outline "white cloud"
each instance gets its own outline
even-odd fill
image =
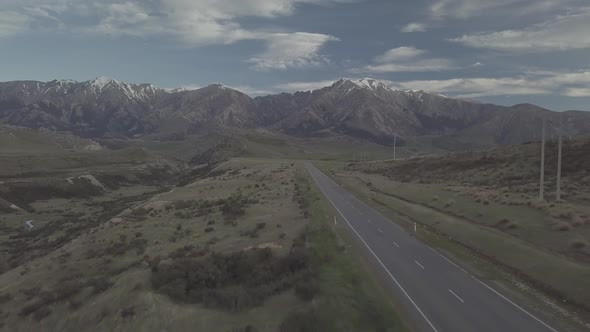
[[[330,61],[319,52],[322,46],[329,41],[338,41],[338,39],[328,35],[297,32],[299,33],[287,33],[289,34],[279,33],[271,34],[266,37],[268,46],[266,51],[248,60],[249,62],[254,64],[254,68],[262,70],[312,67],[328,63]]]
[[[564,94],[567,96],[572,97],[590,97],[590,88],[569,88],[567,89],[566,89]]]
[[[503,50],[524,51],[583,49],[590,48],[590,7],[566,15],[560,16],[550,21],[534,25],[525,29],[519,30],[506,30],[487,34],[473,35],[467,35],[457,38],[451,39],[451,41],[478,48],[486,48]]]
[[[364,67],[364,71],[372,73],[404,72],[420,72],[439,71],[448,70],[453,68],[451,61],[444,59],[424,59],[415,61],[403,63],[388,63],[375,65],[371,65]]]
[[[579,0],[438,0],[430,6],[429,11],[431,17],[440,19],[449,18],[456,18],[465,19],[478,16],[494,14],[499,15],[514,15],[515,13],[519,15],[543,12],[556,8],[566,8],[567,5],[582,2]]]
[[[34,27],[40,27],[49,20],[59,23],[60,29],[118,36],[150,37],[154,36],[175,38],[190,46],[229,44],[246,40],[256,40],[265,42],[267,49],[250,59],[256,69],[269,69],[298,68],[326,63],[327,58],[318,52],[327,41],[338,40],[331,36],[317,33],[287,32],[279,28],[272,30],[264,30],[253,27],[244,28],[239,22],[241,18],[255,18],[270,19],[292,15],[296,12],[298,6],[303,4],[324,6],[358,2],[363,0],[169,0],[155,0],[145,1],[133,0],[121,1],[109,0],[101,1],[79,0],[4,0],[3,6],[12,10],[16,15],[0,15],[0,36],[7,35]],[[36,25],[26,24],[28,20],[35,21]],[[290,51],[284,48],[296,47]]]
[[[410,23],[402,28],[401,31],[402,32],[406,33],[417,32],[424,32],[427,30],[428,26],[424,23],[412,22],[414,23]]]
[[[421,90],[451,95],[463,98],[476,98],[488,96],[533,95],[560,95],[572,97],[590,97],[590,70],[577,72],[530,72],[520,76],[494,78],[486,77],[464,78],[455,78],[436,80],[414,80],[399,82],[394,82],[386,80],[379,80],[394,89],[403,90]],[[293,92],[294,91],[307,91],[319,89],[332,85],[337,79],[306,82],[296,82],[281,84],[274,87],[278,90]]]
[[[416,80],[397,83],[393,86],[400,89],[422,90],[450,94],[465,98],[475,98],[485,96],[514,95],[530,95],[547,94],[546,88],[535,86],[521,76],[516,78],[457,78],[442,80]]]
[[[235,86],[228,86],[232,89],[237,90],[241,92],[250,96],[254,96],[267,95],[275,93],[275,91],[267,89],[249,86],[250,85],[237,85]]]
[[[14,35],[24,30],[28,26],[29,22],[29,17],[16,12],[10,11],[0,11],[0,37],[6,37]]]
[[[438,80],[417,80],[395,83],[394,87],[400,89],[409,89],[430,91],[450,94],[465,98],[474,98],[486,96],[521,95],[552,95],[550,94],[578,97],[590,96],[590,91],[587,87],[590,82],[590,71],[580,71],[582,72],[568,73],[550,72],[530,73],[520,76],[514,77],[492,78],[457,78]]]
[[[362,68],[353,70],[353,72],[379,73],[398,72],[416,72],[439,71],[452,69],[454,66],[450,60],[439,58],[430,58],[426,57],[427,51],[411,47],[405,46],[392,49],[374,58],[374,64],[368,65]]]
[[[412,47],[403,46],[403,47],[394,48],[387,51],[383,54],[375,57],[374,61],[378,63],[386,63],[396,61],[403,61],[413,59],[417,57],[426,53],[426,51]]]
[[[280,84],[276,86],[276,89],[284,91],[292,92],[299,91],[310,91],[320,89],[332,85],[337,79],[331,80],[314,81],[308,82],[295,82]]]

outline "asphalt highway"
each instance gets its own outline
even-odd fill
[[[340,186],[310,163],[306,163],[306,167],[318,186],[339,213],[338,219],[342,221],[358,240],[372,262],[385,281],[388,288],[419,331],[435,332],[558,332],[521,306],[513,302],[489,285],[480,280],[410,234],[399,226],[365,204]]]

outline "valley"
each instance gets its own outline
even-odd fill
[[[220,84],[194,90],[167,91],[148,84],[130,84],[102,77],[93,81],[9,82],[0,85],[0,329],[8,331],[54,330],[67,331],[191,330],[228,332],[277,331],[420,331],[419,325],[376,270],[376,266],[306,167],[311,162],[346,190],[393,222],[411,236],[443,253],[451,261],[489,284],[562,331],[583,331],[587,326],[590,300],[587,295],[590,258],[589,161],[590,116],[584,112],[553,112],[532,105],[496,106],[419,91],[396,91],[375,80],[340,80],[320,90],[252,98]],[[554,201],[557,121],[562,121],[564,132],[562,201]],[[547,121],[546,200],[538,201],[540,123]]]

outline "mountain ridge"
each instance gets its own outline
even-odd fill
[[[368,78],[356,80],[343,78],[321,89],[253,97],[222,84],[213,84],[197,89],[162,89],[148,83],[135,84],[101,76],[90,81],[54,80],[46,82],[30,81],[14,81],[0,83],[0,123],[29,127],[72,132],[83,137],[139,137],[160,132],[173,132],[192,133],[208,127],[265,128],[300,137],[319,135],[341,134],[369,140],[384,145],[391,145],[395,139],[402,145],[406,137],[437,136],[475,142],[479,145],[488,146],[519,143],[539,139],[542,116],[553,120],[560,116],[565,117],[572,135],[590,133],[590,113],[575,111],[558,113],[527,103],[510,106],[502,106],[449,97],[441,94],[419,90],[395,90],[386,82]]]

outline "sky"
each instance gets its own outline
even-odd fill
[[[104,76],[134,83],[148,82],[163,88],[198,88],[214,83],[222,83],[252,96],[317,89],[331,84],[340,78],[372,78],[384,81],[396,89],[428,91],[504,105],[531,103],[555,110],[590,110],[590,3],[586,0],[243,0],[144,0],[140,1],[84,0],[0,0],[0,81],[71,79],[82,81]]]

